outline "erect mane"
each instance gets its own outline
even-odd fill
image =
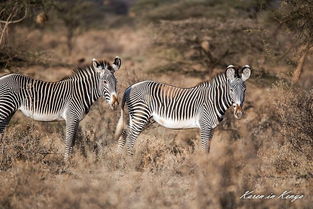
[[[209,84],[213,84],[218,78],[223,77],[225,76],[225,72],[222,72],[217,74],[209,80],[199,82],[196,86],[206,85]]]
[[[61,80],[61,81],[64,80],[72,78],[78,77],[86,72],[91,72],[93,74],[96,72],[94,68],[92,63],[88,63],[90,64],[86,64],[78,66],[73,70],[71,74],[67,76],[62,79]],[[99,64],[103,66],[105,65],[109,65],[109,62],[105,60],[101,60],[97,62],[101,63]]]

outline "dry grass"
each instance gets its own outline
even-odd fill
[[[1,171],[0,205],[5,208],[150,208],[308,208],[311,203],[312,187],[312,166],[311,155],[312,143],[285,134],[284,118],[287,111],[280,105],[288,105],[288,95],[299,100],[311,98],[296,96],[300,94],[288,90],[284,91],[279,89],[280,98],[261,108],[256,120],[248,126],[251,133],[236,133],[240,136],[234,138],[232,129],[238,128],[242,125],[230,117],[232,125],[226,123],[217,129],[212,144],[212,151],[209,155],[199,152],[198,145],[199,137],[196,130],[172,131],[153,125],[138,138],[135,155],[131,158],[125,154],[116,153],[116,143],[112,141],[114,131],[106,126],[107,134],[91,133],[92,128],[99,130],[94,121],[96,115],[101,115],[98,119],[101,124],[109,123],[113,127],[108,118],[111,112],[102,112],[98,114],[98,103],[83,123],[90,125],[84,132],[69,165],[65,165],[62,160],[62,134],[63,123],[57,123],[52,126],[28,120],[12,123],[8,129],[2,143]],[[286,190],[290,190],[295,193],[305,194],[305,198],[294,202],[287,200],[241,200],[240,196],[247,190],[268,194],[270,193],[279,194]],[[286,108],[296,114],[297,108],[303,108],[293,103]],[[302,142],[301,149],[297,148],[293,141]],[[293,124],[297,124],[298,117],[293,118],[288,114],[294,120]],[[293,134],[303,137],[300,133],[294,130]],[[248,108],[247,115],[254,110]],[[277,93],[277,88],[270,91]]]
[[[103,101],[97,102],[82,122],[77,144],[69,164],[63,163],[64,137],[64,122],[46,123],[35,122],[19,114],[14,116],[2,140],[0,154],[0,208],[48,208],[189,208],[309,208],[313,206],[312,141],[312,91],[289,88],[281,84],[274,87],[259,84],[258,78],[253,78],[247,85],[247,94],[244,118],[238,122],[229,111],[225,120],[217,129],[213,138],[210,155],[199,152],[199,134],[197,130],[183,130],[179,131],[169,130],[153,124],[140,135],[135,146],[136,152],[133,158],[116,152],[117,143],[113,139],[113,134],[120,111],[111,111]],[[147,37],[143,38],[144,30],[133,31],[128,28],[110,31],[92,31],[78,37],[76,41],[81,43],[88,38],[87,46],[78,45],[73,50],[78,52],[65,60],[72,64],[84,54],[86,60],[95,56],[112,57],[119,54],[123,60],[123,67],[117,74],[119,85],[119,97],[128,85],[141,80],[150,79],[182,86],[192,86],[202,79],[188,78],[178,73],[147,74],[148,69],[158,64],[160,60],[150,55],[145,55],[150,45]],[[247,190],[262,194],[280,194],[286,190],[305,195],[303,199],[294,201],[277,199],[269,200],[243,200],[239,197]],[[69,68],[35,66],[29,69],[19,70],[46,80],[56,80],[69,73]],[[115,43],[114,50],[105,51],[105,46],[99,46],[99,38],[109,33],[107,43]],[[47,34],[43,42],[56,38],[51,34]],[[131,39],[130,48],[127,49],[128,39]],[[62,55],[62,46],[56,48]]]

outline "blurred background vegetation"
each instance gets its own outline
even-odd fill
[[[76,1],[72,0],[65,1],[51,0],[15,0],[7,1],[1,0],[0,5],[1,33],[0,40],[2,69],[21,63],[28,64],[46,61],[39,59],[38,49],[31,49],[27,46],[14,50],[15,38],[15,28],[21,27],[43,31],[64,31],[66,37],[67,55],[71,55],[73,48],[73,39],[80,34],[92,29],[99,30],[122,27],[126,25],[136,28],[149,28],[154,45],[150,53],[167,61],[162,61],[162,65],[154,66],[151,70],[152,72],[177,71],[195,76],[201,76],[205,74],[211,74],[216,67],[220,68],[244,58],[248,62],[256,68],[263,69],[264,63],[276,65],[285,64],[290,66],[290,74],[294,83],[298,82],[302,73],[305,61],[312,46],[312,2],[305,0],[296,1],[288,0],[236,0],[232,1],[224,0],[83,0]]]
[[[21,73],[48,81],[56,81],[69,74],[75,66],[89,63],[93,57],[110,59],[118,55],[123,59],[122,69],[117,72],[119,97],[130,84],[148,79],[183,87],[189,87],[206,80],[225,70],[226,65],[251,65],[253,69],[251,78],[247,82],[247,93],[244,108],[245,116],[237,122],[228,111],[225,120],[217,127],[212,142],[212,152],[206,156],[195,152],[199,137],[197,130],[172,131],[153,125],[138,138],[135,157],[120,156],[114,152],[116,143],[112,138],[119,112],[110,111],[102,102],[97,103],[82,122],[82,133],[71,163],[66,167],[62,161],[64,124],[58,122],[48,124],[36,122],[16,113],[0,145],[0,208],[34,208],[34,203],[41,208],[125,208],[311,208],[313,204],[313,133],[312,129],[313,113],[313,71],[312,47],[313,43],[313,1],[309,0],[65,0],[0,0],[0,73]],[[305,194],[305,199],[293,202],[280,200],[262,201],[241,201],[238,196],[248,190],[278,194],[286,190]]]

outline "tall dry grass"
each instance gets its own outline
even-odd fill
[[[279,86],[273,88],[268,96],[275,92],[276,99],[260,108],[254,121],[248,127],[249,133],[238,132],[235,138],[231,129],[241,126],[229,115],[232,125],[222,124],[216,132],[212,142],[212,151],[209,155],[199,152],[199,136],[195,130],[171,131],[153,124],[138,138],[135,155],[131,157],[116,152],[116,142],[112,141],[113,129],[103,136],[90,134],[90,128],[81,131],[84,136],[80,138],[81,142],[77,144],[71,162],[67,165],[63,164],[62,155],[63,148],[62,139],[62,123],[51,126],[29,120],[19,121],[10,125],[3,139],[1,161],[1,173],[0,202],[1,208],[157,208],[309,208],[312,204],[312,151],[312,145],[310,128],[312,113],[311,92]],[[305,195],[303,199],[294,201],[277,199],[271,200],[243,200],[239,198],[247,190],[263,194],[273,193],[279,194],[286,190]],[[98,111],[98,103],[86,120],[95,122]],[[112,112],[102,112],[103,117],[108,117]],[[252,108],[247,110],[246,114],[256,110]],[[99,117],[97,122],[102,123]],[[304,108],[306,113],[302,114]]]
[[[18,114],[14,116],[5,133],[0,146],[0,208],[48,208],[196,208],[278,208],[311,208],[313,204],[312,195],[313,182],[312,167],[312,90],[304,90],[280,84],[272,88],[273,77],[269,77],[263,69],[270,69],[264,64],[266,60],[261,63],[264,68],[255,70],[251,80],[247,84],[247,95],[244,108],[245,114],[242,120],[236,121],[229,110],[224,121],[217,127],[213,138],[209,155],[199,152],[199,134],[197,130],[169,130],[153,124],[139,136],[135,146],[136,151],[133,157],[116,153],[117,142],[112,139],[119,112],[109,110],[108,105],[101,100],[94,105],[89,113],[81,123],[81,127],[71,160],[67,165],[63,162],[65,122],[45,123],[37,122]],[[122,69],[117,72],[119,97],[121,98],[124,89],[136,82],[149,79],[184,87],[192,86],[203,79],[211,79],[207,74],[200,78],[187,77],[179,72],[174,72],[148,73],[156,66],[169,62],[150,48],[152,36],[143,29],[134,30],[127,27],[105,31],[90,31],[77,37],[73,55],[69,57],[64,56],[64,34],[57,35],[49,33],[42,34],[38,31],[33,31],[27,36],[46,50],[53,48],[56,59],[66,63],[75,64],[78,59],[84,57],[87,63],[93,57],[112,57],[119,55],[123,60]],[[15,69],[30,75],[47,80],[56,80],[69,73],[70,68],[35,66],[29,69]],[[277,199],[269,200],[244,200],[239,198],[248,190],[261,194],[280,194],[286,190],[305,195],[303,199],[294,201]],[[280,75],[281,71],[274,69],[271,75]],[[219,67],[216,71],[223,71]]]

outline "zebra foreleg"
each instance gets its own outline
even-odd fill
[[[213,134],[213,129],[211,128],[201,128],[200,130],[201,144],[201,148],[204,152],[208,152],[209,154],[210,150],[210,145]]]
[[[79,122],[78,120],[71,120],[66,122],[66,134],[65,149],[64,160],[67,161],[70,154],[71,154],[74,143],[74,138],[76,134],[78,128]]]
[[[6,109],[9,111],[3,111],[3,108],[1,108],[0,111],[0,144],[2,144],[1,153],[3,154],[5,149],[3,141],[4,133],[6,127],[10,121],[12,117],[16,111],[15,109]]]

